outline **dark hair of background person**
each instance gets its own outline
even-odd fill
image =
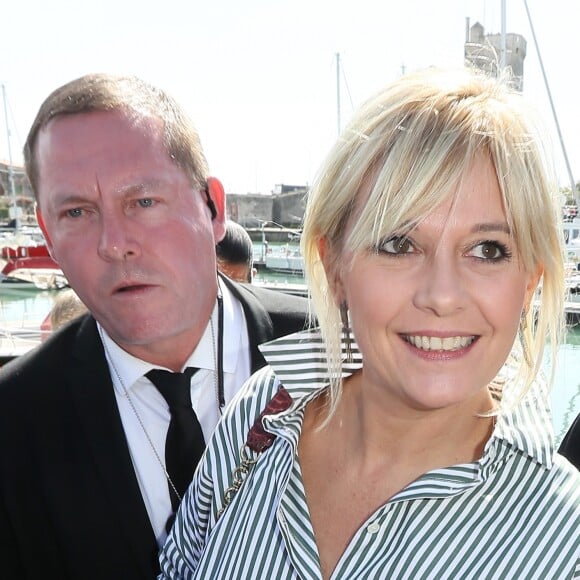
[[[224,237],[216,246],[216,250],[218,265],[218,269],[233,279],[242,282],[252,282],[253,270],[253,248],[252,241],[247,231],[241,225],[229,219],[226,223],[226,233]]]

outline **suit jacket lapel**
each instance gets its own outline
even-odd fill
[[[251,367],[251,372],[254,373],[266,364],[265,360],[258,348],[259,345],[274,339],[274,331],[272,321],[268,313],[256,297],[242,285],[234,283],[226,277],[220,276],[220,279],[241,303],[246,319],[250,345]]]
[[[111,511],[109,515],[112,526],[119,525],[126,533],[126,537],[144,573],[150,575],[151,571],[151,554],[155,554],[157,547],[155,538],[134,471],[115,397],[112,383],[102,344],[93,317],[86,317],[79,329],[73,353],[71,367],[71,396],[78,410],[89,446],[88,451],[94,459],[100,478],[99,483],[110,501]]]

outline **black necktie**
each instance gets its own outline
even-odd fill
[[[169,405],[171,416],[165,447],[165,454],[166,468],[171,480],[168,484],[173,509],[176,511],[181,499],[191,482],[195,468],[205,448],[203,433],[198,419],[192,407],[190,391],[190,379],[198,369],[188,368],[182,373],[175,373],[159,369],[150,370],[146,375],[157,388]],[[176,487],[175,491],[171,483]]]

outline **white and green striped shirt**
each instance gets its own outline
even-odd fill
[[[332,579],[564,579],[580,577],[580,474],[563,458],[554,454],[554,443],[545,389],[538,383],[518,406],[501,414],[480,461],[430,471],[403,489],[372,514],[355,533],[332,574]],[[319,335],[315,331],[299,333],[261,347],[270,365],[254,375],[242,389],[217,428],[180,509],[176,522],[161,555],[162,578],[232,579],[321,579],[320,565],[297,456],[297,448],[306,404],[326,386],[325,358]],[[225,512],[218,518],[226,489],[232,484],[232,473],[240,461],[240,451],[255,420],[282,383],[294,401],[287,411],[264,417],[263,427],[277,436],[273,444],[259,458]],[[360,354],[357,358],[347,374],[360,367]]]

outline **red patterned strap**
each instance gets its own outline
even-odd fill
[[[287,409],[291,406],[292,400],[290,396],[283,386],[279,390],[276,394],[270,401],[262,412],[250,430],[245,445],[240,449],[241,463],[233,470],[232,477],[232,482],[229,488],[224,491],[222,506],[217,513],[218,520],[230,504],[242,485],[245,479],[250,472],[253,466],[257,461],[257,457],[251,458],[246,451],[246,447],[257,454],[261,453],[271,446],[276,436],[265,431],[262,425],[262,418],[266,415],[272,415],[277,414]]]
[[[282,386],[270,401],[259,416],[250,430],[246,442],[246,446],[256,453],[260,453],[271,446],[276,436],[265,431],[262,424],[262,418],[266,415],[272,415],[277,414],[291,407],[292,399],[284,387]]]

